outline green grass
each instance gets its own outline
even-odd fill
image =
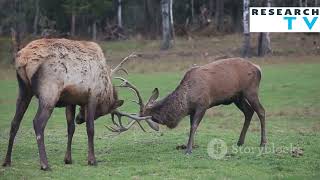
[[[11,49],[12,51],[11,44],[10,38],[4,37],[0,37],[0,62],[1,66],[3,64],[8,64],[12,62]]]
[[[200,125],[196,137],[196,144],[200,146],[194,150],[192,156],[187,156],[180,150],[176,150],[176,146],[186,143],[189,130],[189,123],[187,118],[175,129],[169,130],[162,126],[160,132],[153,132],[143,133],[137,126],[118,136],[114,136],[103,126],[110,123],[109,116],[101,118],[95,122],[95,149],[98,167],[87,167],[87,137],[84,125],[77,125],[73,141],[72,152],[74,164],[66,166],[63,162],[66,145],[66,121],[64,115],[64,109],[56,109],[48,123],[45,132],[45,139],[48,158],[52,171],[44,172],[39,170],[38,151],[32,124],[32,120],[36,111],[36,99],[31,105],[23,120],[15,142],[12,160],[12,168],[0,168],[0,179],[141,179],[297,179],[318,179],[320,175],[320,90],[320,63],[315,63],[300,64],[277,64],[263,65],[263,77],[260,90],[261,100],[267,112],[267,134],[269,146],[268,150],[275,148],[276,152],[269,152],[259,155],[260,127],[257,117],[255,115],[248,132],[244,148],[254,149],[254,153],[238,153],[234,150],[243,122],[243,116],[235,106],[228,106],[216,107],[209,111]],[[10,122],[15,110],[15,101],[17,89],[17,82],[12,78],[8,80],[0,80],[0,159],[3,159],[6,151]],[[129,79],[139,87],[145,99],[149,97],[154,87],[159,87],[161,98],[175,88],[184,72],[158,72],[160,73],[132,74]],[[224,158],[217,160],[210,158],[207,152],[207,145],[214,137],[225,141],[228,147],[228,153]],[[120,96],[127,101],[122,110],[136,113],[137,107],[127,100],[135,98],[129,90],[120,90]],[[303,148],[303,156],[293,158],[291,150],[284,152],[280,150],[292,147]]]

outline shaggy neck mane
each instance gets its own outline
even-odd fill
[[[159,101],[155,103],[153,107],[151,112],[153,117],[156,121],[160,121],[157,123],[163,124],[170,128],[175,128],[178,124],[182,118],[188,115],[188,106],[186,98],[186,91],[183,90],[183,88],[179,87],[178,88],[166,97]]]

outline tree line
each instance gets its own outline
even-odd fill
[[[167,49],[171,47],[175,36],[188,36],[194,32],[206,28],[213,34],[219,33],[222,34],[240,32],[244,32],[245,40],[244,48],[248,45],[249,33],[246,29],[247,18],[243,15],[246,7],[253,6],[318,6],[318,0],[210,0],[0,0],[0,35],[5,35],[16,34],[18,40],[30,35],[35,36],[54,36],[77,37],[84,39],[101,40],[118,40],[125,39],[132,35],[143,34],[143,38],[152,39],[163,38],[161,49]],[[268,52],[265,41],[268,41],[268,34],[261,34],[260,41],[262,42],[259,51],[263,54]],[[244,56],[249,52],[243,51]]]

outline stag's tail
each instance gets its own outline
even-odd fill
[[[253,64],[257,69],[258,70],[257,73],[259,80],[261,80],[262,72],[262,70],[260,66],[255,64]]]

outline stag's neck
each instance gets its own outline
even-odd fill
[[[152,115],[156,121],[160,121],[157,123],[163,124],[170,128],[175,128],[178,124],[182,118],[183,118],[189,114],[189,109],[186,96],[187,96],[186,91],[182,88],[177,87],[177,89],[166,97],[159,101],[155,104],[152,110]]]
[[[113,85],[109,76],[110,72],[110,71],[106,66],[104,70],[104,71],[101,72],[99,76],[99,78],[97,82],[97,87],[94,88],[97,89],[101,89],[98,91],[98,94],[93,94],[97,99],[98,104],[104,105],[106,109],[108,109],[110,105],[114,103],[116,92],[115,88]]]

